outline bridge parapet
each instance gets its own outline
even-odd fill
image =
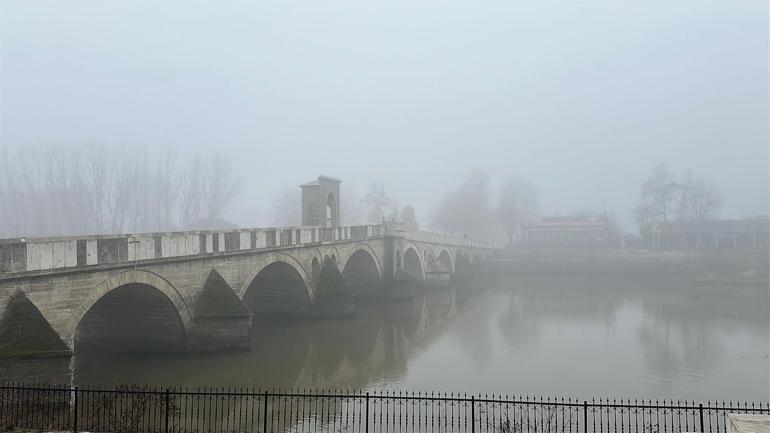
[[[464,247],[489,249],[497,247],[492,242],[476,240],[465,237],[459,237],[443,233],[439,233],[421,230],[410,230],[404,223],[396,222],[388,222],[384,224],[385,228],[386,236],[402,237],[410,240],[443,245]]]
[[[401,223],[386,222],[382,224],[334,227],[307,226],[299,227],[258,228],[214,231],[199,231],[58,237],[0,239],[0,276],[25,272],[63,269],[95,265],[127,263],[190,256],[212,255],[241,251],[278,249],[382,238],[390,236],[430,243],[477,248],[493,248],[489,243],[419,230],[409,230]]]

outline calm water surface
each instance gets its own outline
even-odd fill
[[[360,307],[356,318],[346,320],[258,322],[253,330],[251,352],[186,356],[157,356],[82,354],[71,360],[5,360],[2,367],[11,376],[31,378],[54,374],[78,384],[147,383],[158,385],[305,388],[391,389],[573,396],[581,398],[596,396],[695,399],[770,400],[770,352],[768,288],[758,287],[717,287],[700,285],[681,275],[587,274],[522,275],[497,281],[467,283],[451,289],[435,289],[408,302],[371,304]]]

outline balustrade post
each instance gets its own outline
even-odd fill
[[[365,400],[366,404],[365,415],[365,433],[369,433],[369,392],[367,392],[366,395]]]
[[[584,400],[583,407],[583,429],[584,433],[588,432],[587,416],[587,412],[588,408],[587,401]]]
[[[475,396],[472,395],[471,400],[471,433],[475,433]]]
[[[169,423],[170,393],[169,388],[166,388],[165,393],[165,412],[164,429],[165,433],[169,433]]]
[[[73,433],[77,433],[78,429],[78,401],[79,387],[75,386],[77,387],[74,387],[74,396],[73,400],[74,406],[73,419],[72,430],[73,428]]]
[[[267,421],[268,401],[268,391],[265,391],[264,394],[263,416],[263,433],[267,433]]]
[[[703,409],[703,405],[701,402],[699,405],[700,430],[700,432],[703,433],[705,432],[704,424]]]

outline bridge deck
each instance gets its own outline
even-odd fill
[[[492,248],[489,243],[437,233],[415,230],[406,230],[402,223],[385,223],[377,225],[348,226],[329,228],[315,226],[305,227],[260,228],[214,231],[200,231],[60,237],[0,239],[0,279],[17,276],[22,273],[57,270],[62,271],[85,266],[131,264],[162,259],[178,260],[179,258],[298,247],[381,238],[390,236],[437,244],[478,248]]]

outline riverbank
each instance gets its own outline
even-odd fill
[[[680,273],[692,281],[703,284],[733,285],[770,285],[768,266],[769,258],[767,249],[721,250],[684,252],[680,251],[625,250],[558,248],[514,248],[500,251],[491,258],[486,266],[490,271],[503,274],[527,272],[570,273],[597,272],[634,274],[642,272]]]

